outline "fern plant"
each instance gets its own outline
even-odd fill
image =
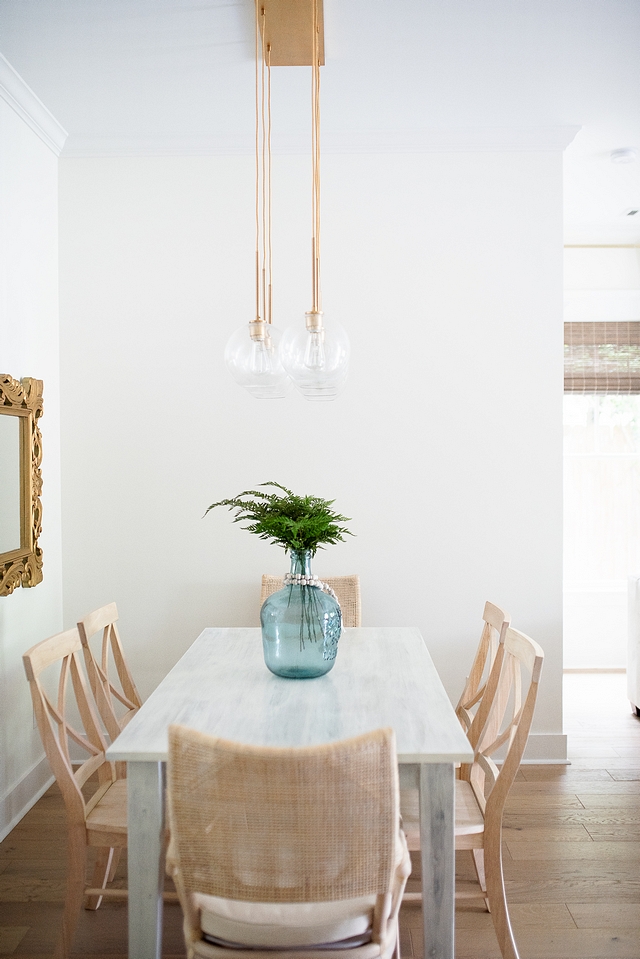
[[[225,506],[236,513],[234,522],[248,521],[248,525],[242,528],[289,551],[307,551],[314,555],[318,548],[345,540],[345,535],[353,535],[343,524],[351,519],[335,512],[330,508],[334,502],[313,496],[298,496],[281,484],[271,481],[259,485],[263,487],[273,487],[282,492],[265,493],[262,489],[245,491],[232,498],[211,504],[205,514],[219,506]]]

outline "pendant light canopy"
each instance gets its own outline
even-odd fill
[[[340,393],[348,377],[349,343],[345,330],[334,320],[325,320],[321,306],[320,266],[320,67],[324,60],[322,17],[322,0],[255,0],[256,8],[256,318],[234,333],[226,346],[225,361],[235,381],[257,398],[282,398],[293,383],[307,400],[332,400]],[[287,329],[282,336],[272,323],[271,224],[271,65],[306,65],[312,65],[312,305],[303,320]]]

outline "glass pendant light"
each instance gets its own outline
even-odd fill
[[[227,343],[225,351],[225,362],[235,381],[257,399],[275,399],[285,397],[290,390],[291,382],[281,362],[280,355],[281,332],[271,324],[256,320],[235,331]]]
[[[255,181],[256,199],[255,221],[256,226],[256,318],[234,332],[226,345],[225,362],[235,381],[258,399],[276,399],[285,397],[290,390],[291,382],[282,364],[280,355],[281,332],[272,325],[271,192],[271,98],[270,49],[265,40],[265,9],[255,0],[256,16],[256,122]]]
[[[309,400],[333,400],[342,390],[347,378],[350,347],[347,335],[342,326],[335,320],[326,320],[321,309],[320,275],[320,88],[319,23],[317,0],[313,0],[312,105],[312,154],[313,176],[312,209],[313,219],[312,256],[312,309],[305,314],[305,319],[286,330],[283,336],[281,349],[283,366],[300,392]]]
[[[283,366],[298,390],[309,400],[333,400],[339,395],[347,380],[349,353],[349,340],[343,327],[334,320],[326,320],[322,312],[310,311],[305,314],[304,320],[287,328],[283,334],[281,350]]]

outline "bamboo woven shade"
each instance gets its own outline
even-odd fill
[[[564,392],[595,393],[640,393],[640,321],[616,322],[568,322],[564,324],[565,336]]]

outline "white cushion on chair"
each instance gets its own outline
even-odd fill
[[[195,905],[201,909],[200,925],[203,933],[231,943],[272,948],[306,946],[337,942],[357,936],[367,937],[371,931],[375,896],[338,901],[315,903],[257,903],[229,900],[198,894],[194,896]]]

